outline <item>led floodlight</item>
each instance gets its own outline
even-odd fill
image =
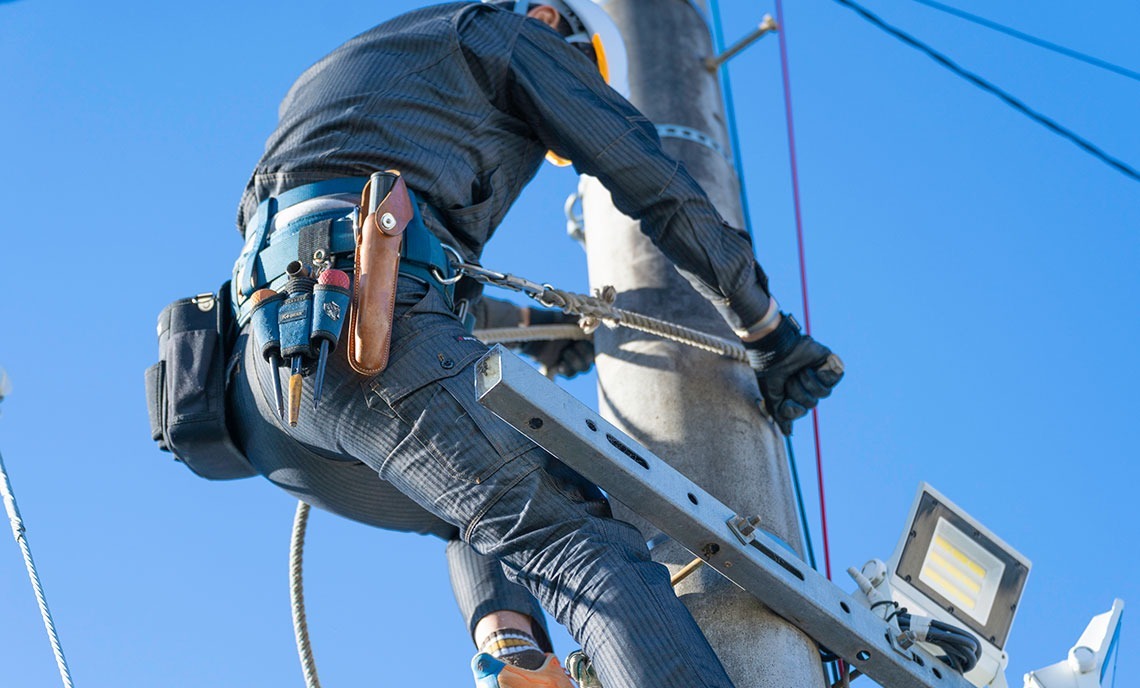
[[[909,524],[888,566],[894,599],[910,610],[968,630],[982,642],[983,654],[976,667],[965,676],[977,686],[1005,686],[1003,669],[1008,661],[1004,648],[1031,566],[1028,560],[930,486],[923,482],[912,507]]]
[[[918,580],[980,624],[984,624],[988,621],[1003,573],[1006,567],[1004,563],[944,518],[938,518],[930,544],[923,559]]]

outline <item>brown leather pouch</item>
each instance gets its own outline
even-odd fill
[[[352,333],[348,343],[349,362],[354,370],[364,375],[374,375],[384,371],[388,361],[402,237],[405,229],[414,216],[414,210],[405,182],[396,170],[374,173],[362,192],[361,213],[364,217],[355,252],[355,274],[349,325]]]

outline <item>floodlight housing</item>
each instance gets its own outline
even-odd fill
[[[968,630],[981,640],[983,652],[977,666],[964,677],[976,686],[1005,686],[1004,669],[1009,661],[1004,649],[1032,563],[928,484],[922,482],[911,510],[909,524],[888,564],[893,599],[912,612],[932,617]]]

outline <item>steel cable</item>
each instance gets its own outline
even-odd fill
[[[931,0],[913,0],[914,2],[1018,39],[1033,45],[1140,82],[1140,73],[1098,58],[1037,37],[980,16]]]
[[[308,632],[303,589],[303,554],[308,517],[310,508],[307,503],[299,500],[295,514],[290,547],[290,594],[294,632],[299,656],[307,688],[320,688],[320,684]]]
[[[1093,156],[1134,180],[1140,181],[1140,172],[1124,162],[1112,156],[1090,141],[1046,116],[1032,109],[1016,97],[978,75],[965,69],[946,56],[918,39],[895,27],[890,25],[866,8],[850,0],[833,0],[854,11],[864,19],[899,40],[922,52],[938,63],[977,87],[994,95],[1011,107],[1060,136],[1067,139],[1089,154]]]
[[[40,578],[33,559],[24,524],[19,512],[6,468],[0,455],[0,487],[14,537],[21,551],[38,606],[44,623],[63,684],[67,688],[74,688],[69,669]]]

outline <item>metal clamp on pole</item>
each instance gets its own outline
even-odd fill
[[[734,164],[731,154],[710,135],[702,131],[676,124],[657,124],[656,128],[659,137],[663,139],[667,138],[680,139],[695,142],[718,153],[731,165]]]
[[[712,56],[704,58],[704,65],[709,72],[714,72],[723,64],[769,32],[779,31],[779,26],[771,15],[765,15],[760,25],[749,34],[717,56]]]

